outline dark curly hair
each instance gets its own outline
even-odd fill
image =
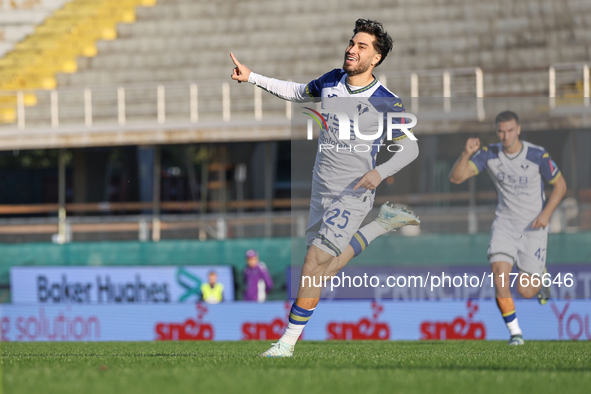
[[[376,65],[377,68],[387,57],[388,53],[392,51],[393,44],[393,40],[390,36],[384,29],[382,24],[376,21],[367,19],[360,19],[355,22],[354,35],[360,32],[369,34],[374,36],[375,40],[373,44],[376,49],[381,56],[380,61]]]
[[[514,112],[508,110],[500,113],[496,116],[495,120],[495,124],[497,124],[501,122],[504,122],[514,120],[519,126],[519,119],[518,115]]]

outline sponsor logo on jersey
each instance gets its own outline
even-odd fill
[[[553,176],[557,173],[558,169],[554,161],[550,159],[549,161],[549,165],[552,176]]]
[[[502,182],[506,184],[512,185],[515,184],[524,185],[528,184],[528,177],[526,176],[519,176],[511,174],[506,174],[502,172],[498,172],[496,175],[497,179]]]

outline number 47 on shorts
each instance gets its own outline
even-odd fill
[[[539,259],[538,260],[544,261],[545,260],[546,250],[545,248],[538,248],[539,249],[535,252],[535,256]]]

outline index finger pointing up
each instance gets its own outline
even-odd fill
[[[241,64],[236,58],[233,54],[234,53],[230,53],[230,55],[233,61],[236,66],[241,66]]]

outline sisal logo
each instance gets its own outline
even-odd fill
[[[286,302],[284,306],[287,313],[284,317],[277,317],[270,321],[266,322],[245,322],[242,326],[242,340],[279,340],[287,327],[289,314],[291,307],[290,303]],[[301,340],[303,336],[303,332],[300,338]]]
[[[390,337],[390,328],[387,322],[379,322],[378,319],[379,315],[383,312],[383,306],[374,301],[373,301],[371,306],[373,314],[371,319],[364,317],[357,322],[329,322],[327,325],[328,340],[388,340]]]
[[[172,341],[195,340],[214,340],[214,329],[212,324],[204,322],[203,319],[208,310],[206,306],[199,303],[196,304],[197,313],[197,317],[195,320],[190,318],[181,323],[169,323],[157,322],[155,328],[156,336],[156,340],[161,341]]]
[[[483,322],[473,321],[473,318],[479,308],[477,304],[471,300],[468,300],[466,306],[468,310],[468,314],[467,318],[461,317],[456,317],[452,322],[444,321],[426,321],[420,324],[421,340],[483,340],[486,336],[486,330]]]

